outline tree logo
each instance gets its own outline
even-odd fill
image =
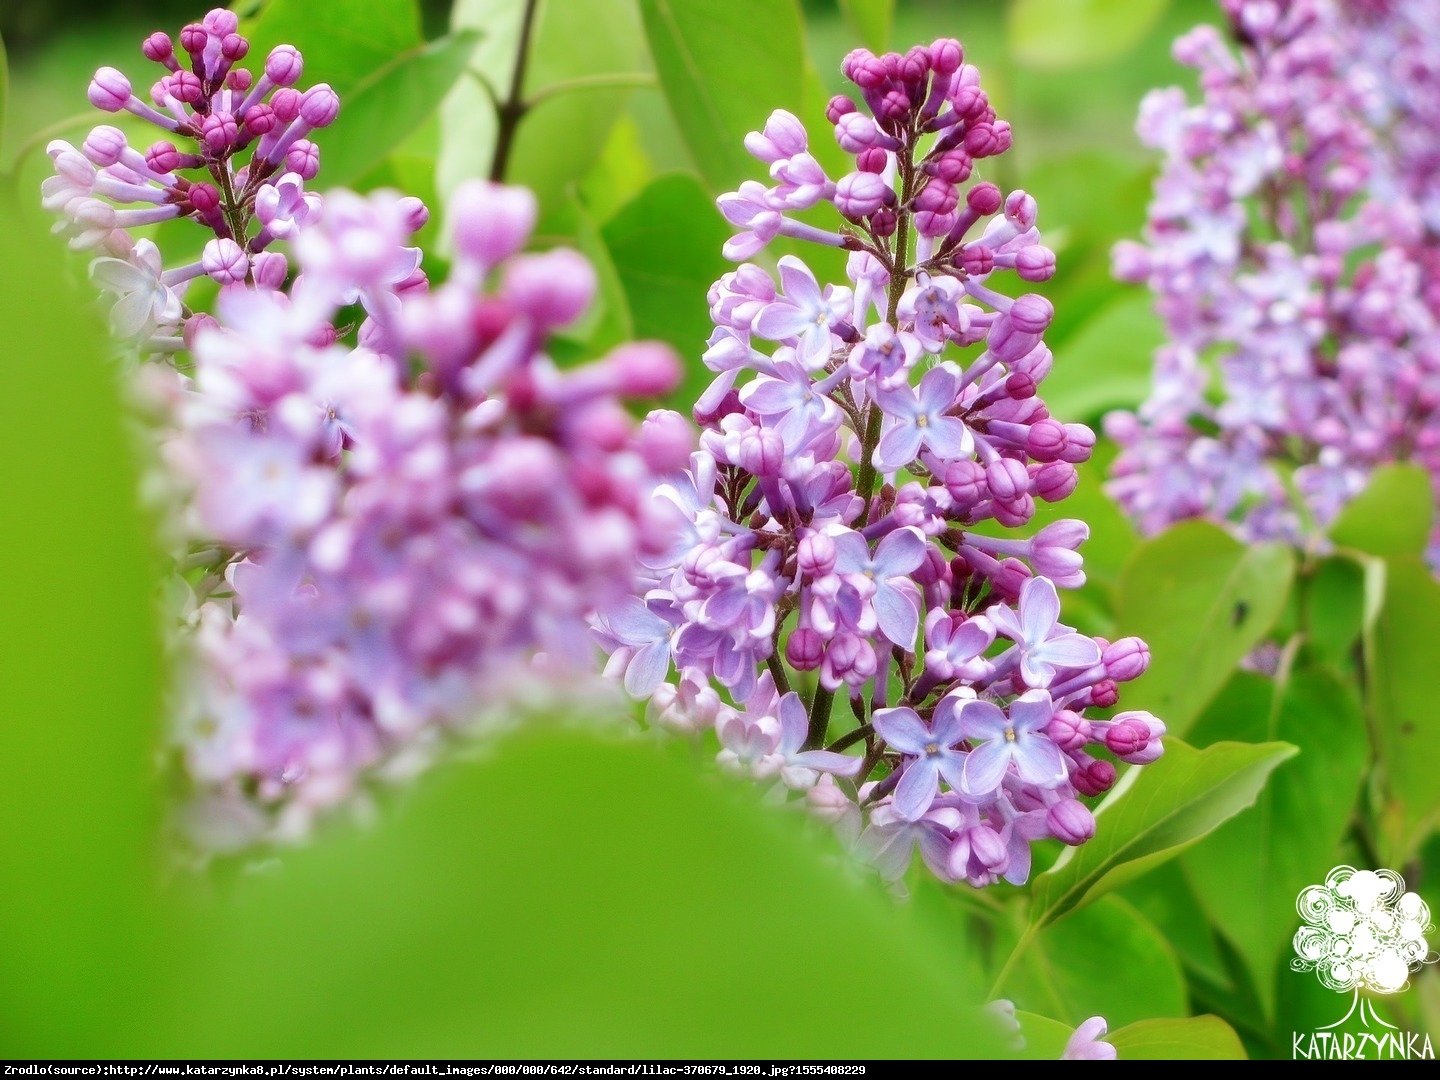
[[[1290,963],[1294,971],[1315,973],[1322,985],[1337,992],[1352,994],[1351,1007],[1340,1020],[1312,1036],[1311,1049],[1319,1042],[1324,1052],[1317,1055],[1302,1052],[1298,1035],[1295,1056],[1364,1057],[1367,1042],[1375,1047],[1375,1056],[1412,1056],[1393,1053],[1407,1044],[1406,1035],[1379,1016],[1360,992],[1382,995],[1398,994],[1408,988],[1411,974],[1438,958],[1429,948],[1425,935],[1433,931],[1429,907],[1417,893],[1406,891],[1404,880],[1392,870],[1369,871],[1342,865],[1331,870],[1323,884],[1307,886],[1297,897],[1297,910],[1303,923],[1292,939],[1297,958]],[[1377,1035],[1332,1034],[1358,1011],[1365,1026],[1377,1025],[1387,1031]],[[1425,1037],[1422,1046],[1429,1049],[1429,1037]]]

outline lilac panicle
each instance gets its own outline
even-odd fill
[[[719,209],[735,230],[724,253],[742,264],[711,287],[713,331],[703,358],[714,378],[694,407],[701,447],[657,490],[657,502],[680,523],[681,540],[648,564],[645,592],[601,613],[595,630],[612,654],[608,671],[649,704],[654,723],[683,732],[714,731],[724,765],[799,795],[892,881],[905,874],[917,849],[929,871],[949,882],[1025,881],[1033,841],[1050,836],[1078,845],[1095,832],[1085,803],[1115,783],[1109,721],[1086,717],[1087,708],[1115,705],[1118,684],[1142,674],[1149,656],[1142,642],[1091,639],[1060,623],[1059,589],[1082,584],[1084,523],[1065,519],[1025,535],[1039,503],[1063,500],[1095,441],[1089,429],[1052,418],[1037,391],[1054,362],[1043,340],[1054,310],[1031,286],[1050,278],[1056,262],[1038,233],[1034,198],[978,179],[984,160],[1006,152],[1012,140],[955,40],[896,54],[850,53],[842,68],[856,95],[832,99],[825,114],[855,170],[835,179],[816,161],[800,119],[779,110],[745,144],[770,175],[719,197]],[[773,274],[754,261],[779,237],[847,252],[845,281],[824,283],[797,254],[780,255]],[[1111,740],[1135,763],[1159,756],[1163,723],[1136,712]]]
[[[142,42],[142,55],[162,70],[147,91],[138,91],[124,73],[110,66],[98,69],[89,85],[88,100],[98,111],[114,114],[127,113],[156,127],[160,137],[148,146],[132,146],[121,129],[107,123],[94,128],[79,147],[58,139],[47,147],[55,172],[42,186],[43,205],[61,216],[56,228],[74,248],[99,252],[93,272],[95,282],[114,297],[112,331],[145,353],[175,353],[184,347],[184,330],[193,313],[183,303],[188,282],[207,274],[221,284],[254,283],[257,274],[284,277],[286,257],[270,249],[320,214],[320,198],[305,189],[318,170],[319,156],[311,135],[335,121],[341,102],[327,84],[298,88],[304,60],[294,47],[281,44],[247,68],[249,46],[233,13],[219,7],[182,30],[177,41],[158,31]],[[213,236],[200,259],[163,269],[152,244],[134,237],[131,230],[177,218],[189,218]]]
[[[1122,445],[1108,488],[1146,533],[1194,516],[1232,524],[1245,539],[1276,539],[1322,548],[1325,529],[1382,464],[1412,460],[1427,469],[1440,492],[1440,170],[1440,3],[1435,0],[1293,0],[1259,3],[1223,0],[1226,32],[1202,26],[1176,41],[1176,58],[1200,73],[1201,96],[1192,102],[1177,88],[1153,91],[1142,104],[1138,129],[1143,141],[1164,155],[1143,244],[1125,243],[1115,249],[1115,274],[1150,287],[1166,331],[1149,397],[1139,410],[1108,417],[1107,430]],[[1434,533],[1429,556],[1440,569],[1440,532]]]

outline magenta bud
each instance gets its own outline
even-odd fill
[[[963,144],[966,151],[974,158],[983,158],[992,156],[1000,152],[1001,141],[993,124],[979,123],[969,128],[966,132]]]
[[[1030,293],[1017,298],[1008,314],[1018,329],[1026,333],[1041,334],[1049,326],[1054,314],[1054,308],[1050,301],[1038,294]]]
[[[220,330],[220,324],[215,318],[207,313],[201,312],[193,315],[184,321],[182,328],[182,337],[187,349],[193,349],[197,338],[208,332]]]
[[[968,179],[972,171],[972,162],[968,155],[959,150],[951,150],[927,162],[924,168],[927,173],[940,178],[952,184],[958,184]]]
[[[295,142],[286,153],[284,165],[286,171],[294,172],[307,182],[313,179],[318,174],[320,162],[318,145],[308,140],[300,139]]]
[[[1115,766],[1106,760],[1092,759],[1085,765],[1072,773],[1072,784],[1080,794],[1090,797],[1098,796],[1109,790],[1114,785],[1116,778]]]
[[[265,62],[265,73],[272,83],[280,87],[291,87],[300,77],[303,70],[303,56],[293,45],[281,44],[272,49]]]
[[[963,62],[964,52],[960,42],[952,38],[944,38],[935,40],[929,47],[930,66],[939,75],[950,75],[959,69]]]
[[[682,470],[688,462],[694,443],[694,432],[684,416],[673,410],[663,409],[650,412],[642,423],[636,440],[637,448],[652,472],[662,475]]]
[[[188,189],[187,196],[190,205],[197,211],[204,214],[214,211],[219,205],[220,201],[218,189],[207,183],[195,183]]]
[[[427,224],[430,218],[430,211],[423,201],[413,196],[407,196],[400,199],[397,204],[405,220],[405,229],[412,234],[417,232]]]
[[[1061,710],[1054,715],[1046,727],[1046,735],[1064,751],[1077,751],[1089,742],[1092,734],[1090,723],[1080,715],[1070,710]]]
[[[857,106],[852,99],[844,95],[834,95],[827,104],[825,114],[827,119],[832,125],[838,122],[840,117],[857,111]]]
[[[885,65],[867,49],[857,48],[848,53],[842,61],[841,69],[844,76],[864,89],[876,89],[887,79]]]
[[[1132,749],[1126,748],[1125,752],[1115,751],[1122,760],[1132,764],[1148,764],[1163,755],[1163,745],[1162,738],[1166,731],[1165,724],[1148,711],[1129,711],[1118,714],[1111,728],[1112,732],[1123,725],[1131,727],[1137,732],[1141,729],[1145,730],[1146,739],[1143,745],[1139,745]]]
[[[925,548],[925,558],[913,573],[914,580],[923,587],[949,582],[951,577],[949,563],[940,549],[935,544],[927,544]]]
[[[117,128],[107,125],[100,125],[92,130],[82,145],[82,149],[86,157],[94,164],[103,168],[117,163],[127,147],[127,141],[123,133]]]
[[[793,631],[786,644],[786,658],[795,669],[802,671],[814,670],[820,666],[824,656],[824,643],[819,633],[812,628],[802,627]]]
[[[1046,464],[1037,471],[1032,479],[1032,490],[1035,495],[1046,502],[1054,503],[1063,500],[1073,493],[1078,483],[1078,475],[1073,465],[1062,461]]]
[[[969,274],[973,276],[982,276],[990,273],[994,267],[994,250],[985,245],[977,242],[965,246],[962,250],[958,261],[962,268]]]
[[[527,316],[543,330],[568,325],[587,309],[595,294],[596,278],[594,268],[581,254],[571,249],[558,248],[544,253],[517,257],[506,268],[503,295],[521,313]]]
[[[251,269],[255,284],[259,287],[278,291],[283,288],[289,273],[288,259],[280,252],[264,251],[253,256],[251,260]]]
[[[173,60],[173,44],[171,38],[166,34],[158,31],[149,35],[142,44],[142,52],[145,57],[153,62],[164,63],[168,60]]]
[[[300,114],[302,95],[292,87],[283,87],[275,92],[270,99],[270,104],[279,122],[287,125],[296,119]]]
[[[824,533],[810,532],[800,539],[797,546],[797,565],[802,573],[812,578],[822,577],[829,574],[834,568],[837,558],[837,551],[833,539]]]
[[[656,342],[641,342],[623,345],[611,351],[602,362],[618,374],[614,392],[623,397],[654,397],[667,393],[675,387],[681,377],[681,366],[678,358],[669,346]],[[562,248],[544,255],[532,257],[540,261],[559,255],[557,278],[571,277],[569,281],[561,283],[561,289],[547,298],[554,316],[562,320],[561,324],[571,321],[589,304],[589,292],[579,299],[585,281],[593,291],[594,276],[589,264],[578,253]],[[589,274],[583,283],[576,269],[577,258]]]
[[[209,38],[209,34],[206,28],[199,24],[191,23],[182,28],[179,38],[182,49],[193,58],[199,57],[203,53]]]
[[[1000,457],[985,468],[985,480],[991,494],[999,501],[1008,503],[1029,490],[1030,479],[1024,463],[1014,458]]]
[[[1054,838],[1069,846],[1077,846],[1086,842],[1094,836],[1096,827],[1094,817],[1089,808],[1076,799],[1062,799],[1048,809],[1046,815],[1046,825]]]
[[[203,250],[201,262],[205,273],[222,285],[236,284],[245,280],[249,267],[249,260],[245,253],[235,241],[227,238],[217,238],[208,242]]]
[[[946,462],[942,477],[946,488],[953,499],[963,507],[970,507],[982,500],[986,495],[986,469],[973,459],[958,459]]]
[[[1032,576],[1030,568],[1018,559],[1011,557],[1002,560],[992,578],[992,584],[1007,599],[1016,599],[1024,585]]]
[[[243,93],[249,90],[253,82],[253,77],[250,71],[243,69],[236,69],[229,72],[226,78],[226,85],[229,89]]]
[[[1065,452],[1062,456],[1063,460],[1073,464],[1079,464],[1088,460],[1092,453],[1096,439],[1094,432],[1086,425],[1075,423],[1065,424],[1067,440]]]
[[[902,121],[909,115],[913,106],[910,97],[902,90],[898,88],[892,88],[885,93],[877,104],[875,110],[876,117],[881,120]]]
[[[1037,390],[1036,380],[1029,373],[1019,372],[1009,375],[1005,382],[1005,393],[1014,400],[1026,400],[1034,396]]]
[[[1056,268],[1056,260],[1054,252],[1046,246],[1036,244],[1023,249],[1016,255],[1016,271],[1023,280],[1030,282],[1042,282],[1052,277]]]
[[[878,147],[872,147],[861,151],[856,156],[856,166],[858,171],[867,173],[880,174],[884,172],[888,164],[888,155],[886,151]]]
[[[834,205],[842,215],[855,220],[867,217],[894,199],[894,192],[882,177],[872,172],[858,171],[844,175],[837,183],[833,199]]]
[[[203,118],[200,125],[201,140],[206,151],[215,156],[223,155],[237,143],[239,135],[239,127],[232,115],[222,112],[217,112]]]
[[[1149,742],[1150,734],[1147,725],[1133,719],[1113,722],[1105,732],[1105,744],[1108,749],[1119,757],[1124,758],[1145,749]]]
[[[238,16],[233,12],[225,8],[213,8],[202,18],[202,25],[211,33],[218,37],[222,37],[235,33],[239,26]]]
[[[896,212],[887,208],[878,211],[872,215],[870,223],[872,231],[879,237],[888,237],[894,234],[898,226],[898,220]]]
[[[784,443],[774,431],[755,426],[740,439],[738,461],[741,467],[756,477],[774,477],[779,475],[785,459]]]
[[[1046,462],[1057,460],[1066,447],[1067,435],[1064,425],[1050,418],[1044,418],[1033,423],[1030,427],[1027,438],[1026,447],[1031,457],[1037,461]]]
[[[1111,708],[1118,702],[1119,696],[1117,687],[1113,680],[1106,678],[1098,681],[1091,687],[1091,702],[1099,708]]]
[[[464,183],[456,190],[450,205],[452,236],[457,252],[478,262],[487,269],[519,251],[529,237],[537,216],[537,204],[534,196],[528,189],[476,180]]]
[[[227,61],[234,62],[243,59],[249,50],[249,43],[247,39],[237,33],[230,33],[223,38],[221,46],[221,54]]]
[[[940,178],[932,177],[913,199],[913,205],[916,210],[940,214],[947,214],[954,210],[958,204],[958,192],[953,185]]]
[[[972,211],[981,216],[988,216],[997,212],[1000,208],[1003,201],[1000,189],[995,184],[988,182],[982,182],[971,188],[967,195],[967,204]]]
[[[279,122],[271,105],[260,103],[249,108],[245,113],[243,127],[250,137],[256,137],[264,135],[275,129]]]
[[[1005,217],[1021,231],[1026,231],[1034,226],[1037,216],[1037,208],[1035,199],[1023,190],[1015,190],[1007,198],[1004,205]]]
[[[173,172],[181,166],[182,156],[172,142],[162,140],[155,143],[146,151],[146,163],[156,173],[165,174]]]
[[[1150,657],[1149,649],[1145,642],[1137,637],[1126,637],[1116,641],[1105,648],[1102,656],[1102,660],[1108,677],[1118,682],[1124,682],[1136,679],[1148,668]]]
[[[299,107],[299,114],[306,124],[313,128],[325,127],[334,121],[338,115],[340,107],[339,97],[328,84],[322,83],[308,89],[302,96]]]
[[[969,852],[970,858],[992,872],[996,872],[1008,863],[1008,850],[1005,842],[996,830],[983,826],[968,829],[966,835],[969,842]]]
[[[124,74],[112,67],[101,67],[96,72],[89,86],[87,96],[91,105],[100,110],[110,112],[119,112],[128,104],[132,95],[131,84]]]

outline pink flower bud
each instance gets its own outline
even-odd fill
[[[833,202],[839,212],[846,217],[857,220],[868,216],[894,199],[894,192],[882,177],[872,172],[858,171],[847,174],[837,182]]]
[[[1100,708],[1111,708],[1118,702],[1118,691],[1113,680],[1106,678],[1098,681],[1091,687],[1091,703]]]
[[[289,270],[288,261],[284,255],[278,252],[264,251],[253,256],[251,262],[252,274],[256,285],[262,288],[277,290],[282,289],[287,279]]]
[[[340,110],[340,101],[338,96],[326,83],[320,83],[305,92],[300,99],[299,114],[306,124],[313,128],[325,127],[335,120]]]
[[[293,172],[306,181],[314,179],[319,170],[319,149],[312,141],[302,139],[296,141],[286,153],[284,165],[286,171]]]
[[[999,210],[1002,204],[1002,197],[999,187],[989,182],[982,182],[971,188],[967,195],[967,204],[973,212],[981,216],[990,216]]]
[[[1007,198],[1004,205],[1005,217],[1021,232],[1027,231],[1035,225],[1037,214],[1037,206],[1034,198],[1022,190],[1015,190]]]
[[[1114,785],[1116,778],[1116,770],[1110,762],[1092,758],[1084,766],[1072,772],[1072,784],[1079,793],[1088,797],[1098,796],[1109,790]]]
[[[1116,641],[1105,648],[1102,656],[1102,660],[1108,677],[1118,682],[1124,682],[1136,679],[1148,668],[1150,657],[1148,646],[1139,637],[1126,637]]]
[[[994,497],[1003,502],[1010,502],[1029,489],[1030,479],[1024,463],[1016,459],[1002,457],[992,462],[985,470],[985,478],[987,486]]]
[[[1064,461],[1049,463],[1037,470],[1032,480],[1032,490],[1037,497],[1052,503],[1061,501],[1073,493],[1078,483],[1078,474],[1073,466]]]
[[[1110,751],[1123,759],[1144,749],[1149,744],[1149,729],[1145,724],[1131,719],[1113,722],[1105,732],[1105,745]]]
[[[212,34],[218,37],[223,37],[236,32],[239,24],[238,17],[235,13],[225,8],[214,8],[205,15],[201,24]]]
[[[299,116],[302,97],[298,91],[291,87],[285,87],[278,90],[271,96],[270,105],[274,110],[277,120],[282,124],[289,124]]]
[[[188,188],[187,199],[192,208],[202,214],[212,212],[218,208],[220,201],[218,189],[208,183],[197,183]]]
[[[618,396],[639,398],[660,396],[674,389],[681,375],[680,362],[669,346],[654,342],[636,342],[623,345],[611,351],[601,362],[617,373],[615,392]],[[566,268],[560,273],[574,273],[568,268],[574,264],[570,256],[584,258],[563,248],[548,255],[564,255]],[[575,287],[572,282],[557,311],[561,313],[568,309],[565,304],[573,303]],[[589,303],[587,294],[576,315]],[[568,316],[563,320],[568,323],[574,316]],[[593,290],[593,270],[590,283]],[[550,256],[536,256],[541,260]]]
[[[85,140],[82,149],[89,160],[99,167],[106,167],[116,164],[128,146],[125,136],[119,129],[108,125],[100,125],[93,129]]]
[[[837,550],[832,538],[824,533],[816,532],[809,532],[799,540],[797,547],[797,565],[801,572],[811,578],[823,577],[833,571],[837,558]]]
[[[857,106],[852,99],[844,95],[834,95],[827,104],[825,114],[828,122],[835,124],[843,116],[857,111]]]
[[[588,260],[574,250],[561,248],[544,253],[517,257],[506,267],[503,294],[518,311],[532,319],[540,329],[545,330],[569,325],[586,310],[594,297],[596,282],[595,272]]]
[[[1046,735],[1065,752],[1079,750],[1091,740],[1092,735],[1090,723],[1082,715],[1070,710],[1061,710],[1054,715],[1046,728]]]
[[[1056,268],[1056,260],[1054,252],[1047,247],[1037,244],[1022,249],[1016,256],[1016,270],[1021,279],[1030,282],[1043,282],[1053,276]]]
[[[939,75],[951,75],[961,67],[964,57],[963,47],[960,42],[952,38],[942,38],[933,42],[928,49],[931,68]]]
[[[97,70],[89,86],[87,96],[91,105],[100,110],[110,112],[118,112],[125,108],[132,96],[131,84],[124,74],[112,67],[105,66]]]
[[[784,443],[773,430],[755,427],[741,436],[738,459],[740,466],[756,477],[777,477],[784,463],[785,455]]]
[[[475,180],[464,183],[456,190],[450,205],[452,237],[456,251],[488,269],[521,250],[536,223],[537,209],[535,197],[528,189]]]
[[[1046,825],[1054,838],[1069,846],[1077,846],[1086,842],[1094,836],[1096,827],[1093,813],[1077,799],[1062,799],[1050,807],[1046,813]]]
[[[167,34],[158,31],[149,35],[142,44],[142,52],[145,57],[153,62],[164,63],[168,60],[173,61],[173,42]]]
[[[1095,433],[1086,425],[1074,423],[1065,424],[1067,438],[1065,451],[1062,455],[1062,460],[1075,464],[1083,463],[1090,458],[1095,444]]]
[[[786,658],[795,669],[801,671],[809,671],[819,667],[824,657],[824,643],[819,633],[813,629],[801,626],[791,633],[786,646]]]
[[[222,285],[236,284],[245,280],[249,267],[249,261],[243,249],[233,240],[226,238],[217,238],[208,242],[203,250],[201,262],[205,273]]]
[[[942,479],[951,497],[963,507],[973,506],[987,496],[985,468],[972,459],[959,459],[946,462]]]
[[[694,434],[690,424],[681,414],[673,410],[662,409],[650,412],[642,423],[636,439],[637,448],[651,471],[662,475],[678,471],[686,467],[694,442]]]
[[[272,49],[265,62],[265,73],[272,83],[280,87],[291,87],[300,77],[303,70],[303,59],[299,50],[289,44],[281,44]]]

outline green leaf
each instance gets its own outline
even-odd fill
[[[1428,566],[1416,557],[1386,559],[1383,606],[1365,644],[1369,714],[1376,731],[1383,785],[1388,797],[1380,824],[1389,849],[1383,853],[1392,867],[1405,864],[1428,830],[1440,819],[1440,785],[1435,782],[1435,765],[1440,759],[1440,721],[1435,710],[1436,674],[1440,669],[1440,588]]]
[[[679,352],[685,367],[685,379],[677,397],[692,404],[713,374],[698,360],[711,326],[706,298],[710,286],[728,267],[719,251],[729,233],[699,182],[689,175],[672,175],[656,179],[604,226],[603,234],[629,303],[637,338],[665,340]]]
[[[1164,341],[1164,332],[1147,296],[1126,295],[1094,314],[1056,351],[1056,365],[1044,385],[1045,402],[1055,415],[1070,420],[1092,420],[1110,409],[1137,406],[1149,393],[1155,349]]]
[[[1344,671],[1350,665],[1355,645],[1365,625],[1366,583],[1366,566],[1353,555],[1343,554],[1324,557],[1300,583],[1303,612],[1302,629],[1307,647],[1325,664]]]
[[[1338,861],[1335,850],[1345,831],[1367,767],[1369,743],[1362,708],[1354,690],[1328,671],[1305,669],[1282,683],[1243,673],[1236,679],[1255,680],[1267,690],[1250,710],[1213,710],[1193,731],[1194,739],[1281,740],[1297,746],[1299,753],[1275,772],[1251,809],[1228,821],[1182,858],[1194,890],[1220,932],[1230,940],[1246,964],[1267,1017],[1275,1015],[1276,967],[1295,929],[1294,900],[1301,890]],[[1245,889],[1234,887],[1237,880],[1247,882]]]
[[[1034,937],[997,991],[1022,1008],[1049,1016],[1073,1028],[1092,1015],[1104,1015],[1113,1026],[1158,1015],[1179,1016],[1186,1012],[1185,988],[1179,960],[1163,934],[1133,906],[1117,896],[1108,896],[1058,923],[1046,927]],[[1127,973],[1122,980],[1112,977],[1117,969]]]
[[[1225,1021],[1212,1014],[1182,1019],[1156,1019],[1141,1021],[1113,1031],[1105,1039],[1115,1046],[1118,1060],[1246,1060],[1247,1055],[1237,1035]]]
[[[1073,1026],[1032,1012],[1017,1010],[1015,1015],[1020,1027],[1024,1045],[1021,1057],[1028,1060],[1059,1060],[1068,1041],[1073,1032]]]
[[[423,44],[417,0],[325,0],[324,4],[308,0],[270,0],[249,31],[252,56],[263,58],[276,44],[289,43],[301,51],[304,61],[303,86],[327,81],[342,98],[342,116],[347,104],[346,94],[398,56]]]
[[[805,117],[807,64],[798,3],[789,0],[639,0],[645,31],[663,90],[700,171],[713,192],[729,191],[756,173],[756,164],[742,146],[746,132],[760,129],[774,109],[785,109]]]
[[[840,7],[848,24],[864,45],[877,53],[885,51],[889,48],[895,13],[895,0],[840,0]]]
[[[3,37],[0,37],[0,148],[3,148],[7,131],[6,114],[9,86],[9,70],[8,57]]]
[[[1140,769],[1130,769],[1097,810],[1097,832],[1091,842],[1066,850],[1051,869],[1034,880],[1031,925],[1039,928],[1082,906],[1179,853],[1252,804],[1272,770],[1296,751],[1284,742],[1253,745],[1221,742],[1199,751],[1176,739],[1166,738],[1164,757]]]
[[[642,34],[633,0],[569,0],[540,3],[528,50],[521,99],[533,104],[520,122],[503,179],[533,188],[541,206],[540,234],[562,235],[570,195],[597,159],[633,90],[606,80],[633,80],[647,73]],[[494,101],[508,98],[514,73],[525,0],[457,0],[451,16],[452,30],[475,29],[485,35],[472,60],[475,76],[457,84],[441,107],[442,141],[437,184],[445,197],[463,180],[491,175],[498,130]]]
[[[186,921],[191,950],[158,1010],[171,1054],[331,1057],[723,1057],[742,1039],[747,1054],[776,1057],[975,1056],[999,1049],[979,1018],[977,988],[952,979],[947,946],[876,888],[821,862],[798,817],[763,807],[753,791],[697,768],[694,759],[637,739],[621,743],[571,731],[533,728],[509,739],[485,760],[433,775],[369,829],[334,832],[312,848],[287,855],[281,872],[245,878],[223,902]],[[815,963],[776,943],[779,930],[843,928],[846,940],[887,942],[887,1008],[908,1015],[941,1014],[946,1022],[921,1027],[833,1022],[874,1008],[874,986],[866,980],[833,979],[817,994]]]
[[[472,31],[461,31],[401,54],[356,86],[346,98],[336,123],[326,134],[324,149],[324,177],[327,184],[346,185],[370,170],[401,144],[432,114],[466,68],[480,35]]]
[[[1139,547],[1127,565],[1120,581],[1117,621],[1124,633],[1138,635],[1149,643],[1153,660],[1146,675],[1125,690],[1125,707],[1147,709],[1161,717],[1173,732],[1183,735],[1226,681],[1241,659],[1264,639],[1284,611],[1294,571],[1294,554],[1288,546],[1270,543],[1246,547],[1212,524],[1188,521]]]
[[[1430,478],[1425,470],[1414,464],[1392,464],[1376,469],[1364,491],[1346,506],[1330,530],[1330,535],[1337,545],[1381,556],[1413,556],[1422,554],[1429,540],[1435,514]]]
[[[1123,55],[1138,44],[1165,11],[1168,0],[1135,0],[1121,5],[1108,0],[1015,0],[1008,8],[1007,26],[1010,48],[1021,63],[1035,68],[1079,68],[1095,66]]]
[[[6,616],[0,619],[0,695],[6,718],[0,725],[0,759],[8,763],[0,801],[0,933],[4,941],[6,977],[0,980],[0,1057],[15,1058],[18,1040],[63,1055],[87,1045],[95,1032],[111,1028],[143,955],[135,931],[155,901],[150,887],[155,727],[161,683],[153,553],[138,508],[139,477],[132,458],[135,432],[122,423],[119,365],[110,361],[95,309],[81,306],[59,264],[62,247],[42,227],[0,206],[0,335],[6,343],[6,362],[0,365],[0,467],[5,477],[7,509],[0,516],[0,590]]]
[[[1179,859],[1155,868],[1127,885],[1121,894],[1154,924],[1163,927],[1167,938],[1187,970],[1216,986],[1226,987],[1230,981],[1208,917],[1181,869]]]

